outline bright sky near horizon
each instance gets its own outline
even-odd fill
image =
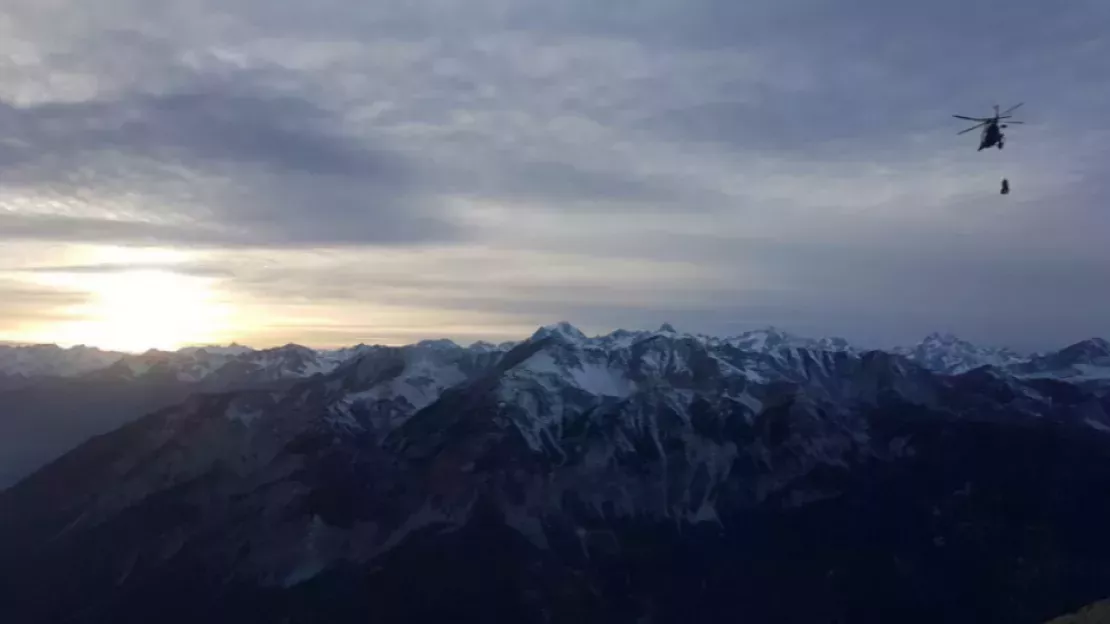
[[[291,342],[320,347],[447,337],[460,341],[521,339],[540,325],[566,319],[589,333],[673,323],[679,330],[724,334],[770,324],[806,335],[835,335],[874,345],[911,342],[932,331],[949,331],[978,342],[1039,350],[1110,332],[1110,119],[1110,3],[1105,0],[938,2],[795,0],[459,0],[270,2],[261,0],[6,0],[0,8],[0,340],[75,343],[130,350],[233,341],[260,347]],[[955,136],[968,125],[951,114],[982,116],[1024,100],[1004,150],[976,151],[978,133]],[[1011,195],[997,193],[1003,176],[1011,181]]]

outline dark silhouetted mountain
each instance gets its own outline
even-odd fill
[[[193,392],[192,384],[151,380],[139,381],[95,378],[22,378],[19,383],[8,384],[0,383],[0,489],[9,486],[41,466],[95,435],[107,432],[153,411],[180,403]]]
[[[1094,338],[1073,344],[1056,352],[1037,356],[1009,368],[1011,373],[1028,377],[1046,377],[1081,382],[1110,382],[1110,342],[1100,338]]]
[[[266,388],[277,390],[314,374],[327,372],[368,347],[362,346],[340,351],[314,351],[294,344],[274,349],[254,350],[236,346],[228,348],[186,349],[173,353],[153,351],[138,355],[116,354],[81,347],[65,350],[53,346],[7,347],[0,354],[0,365],[7,366],[8,374],[0,374],[0,490],[94,435],[106,433],[145,414],[179,403],[193,393]]]
[[[1110,583],[1110,489],[1110,399],[1099,385],[1081,385],[1043,374],[1026,377],[1003,366],[980,365],[960,374],[939,373],[903,355],[786,339],[717,339],[678,333],[670,327],[591,338],[562,322],[502,347],[431,341],[405,347],[364,347],[329,371],[274,385],[200,393],[85,442],[0,495],[0,621],[39,622],[547,622],[976,622],[1039,623],[1106,596]],[[1099,363],[1099,350],[1078,349],[1071,362]]]

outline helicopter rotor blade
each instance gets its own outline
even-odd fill
[[[1026,122],[1020,121],[1008,121],[1007,120],[1006,125],[1011,124],[1023,124]]]
[[[977,121],[983,122],[990,121],[990,118],[978,118],[959,115],[953,115],[953,117],[961,119]]]
[[[978,124],[967,129],[957,133],[958,136],[976,129],[982,126],[986,125],[987,121],[982,123]]]
[[[1024,104],[1024,102],[1022,102],[1008,109],[1001,114],[1007,114],[1015,110]],[[997,111],[997,106],[996,109]]]

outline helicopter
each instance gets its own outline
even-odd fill
[[[958,133],[963,134],[985,125],[982,131],[978,151],[994,146],[1001,150],[1004,145],[1005,137],[999,128],[1006,128],[1008,124],[1023,124],[1024,122],[1012,120],[1000,125],[998,121],[1012,117],[1008,114],[1024,104],[1020,103],[1000,113],[998,105],[994,105],[995,116],[988,118],[979,118],[957,115],[952,116],[960,119],[971,120],[979,122],[974,126]]]

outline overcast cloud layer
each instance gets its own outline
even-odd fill
[[[425,337],[505,339],[564,318],[590,332],[671,322],[687,331],[730,333],[770,323],[805,334],[835,334],[875,346],[916,340],[931,330],[952,331],[977,341],[1039,349],[1110,332],[1110,182],[1110,4],[1103,0],[939,2],[728,0],[414,0],[407,2],[216,0],[6,0],[0,11],[0,338],[41,337],[83,297],[79,277],[149,268],[172,256],[183,279],[203,280],[249,319],[219,335],[249,343],[404,342]],[[977,136],[951,114],[978,116],[1024,101],[1004,151],[976,152]],[[1011,180],[1012,195],[998,195],[1000,178]],[[46,276],[73,275],[66,289]]]

